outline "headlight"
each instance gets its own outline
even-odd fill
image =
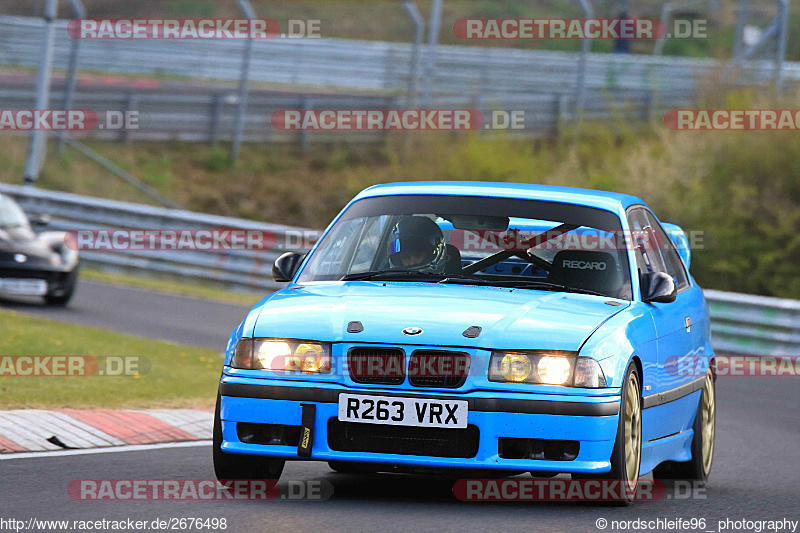
[[[505,380],[513,382],[523,382],[532,374],[532,366],[531,361],[527,355],[523,353],[506,353],[500,361],[500,373]]]
[[[279,372],[330,373],[331,369],[330,344],[317,342],[285,339],[246,339],[239,340],[231,365],[236,368],[255,369],[264,369]]]
[[[566,357],[546,355],[539,358],[537,365],[537,372],[539,379],[542,383],[558,385],[563,385],[570,379],[572,371],[572,365],[571,360]]]
[[[578,357],[575,352],[559,351],[499,352],[492,352],[489,368],[489,380],[495,382],[504,382],[560,385],[595,388],[606,387],[606,381],[602,371],[596,360],[584,357]]]

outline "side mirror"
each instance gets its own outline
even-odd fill
[[[642,274],[640,281],[643,301],[647,303],[669,303],[675,301],[677,293],[677,289],[673,278],[667,274],[662,272]]]
[[[294,276],[301,262],[303,256],[301,254],[294,252],[286,252],[277,258],[272,269],[272,275],[275,282],[289,282]]]
[[[50,215],[46,214],[28,214],[28,219],[31,224],[35,226],[44,226],[50,223],[51,219]]]

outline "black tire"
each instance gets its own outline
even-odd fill
[[[222,437],[220,414],[220,397],[218,393],[216,404],[213,431],[213,461],[216,478],[221,482],[233,480],[262,480],[278,482],[285,464],[285,460],[266,457],[224,453],[221,449]]]
[[[618,427],[615,442],[610,459],[611,467],[610,472],[599,474],[574,474],[572,479],[598,479],[621,482],[628,486],[619,488],[620,498],[606,503],[615,505],[626,506],[631,504],[635,499],[641,461],[641,425],[642,403],[641,395],[642,381],[635,363],[631,362],[626,371],[622,387]],[[629,450],[636,453],[636,457],[626,462],[626,454]],[[637,443],[626,448],[626,443],[630,439]],[[628,472],[634,468],[636,472]]]
[[[685,462],[668,461],[660,464],[653,471],[653,478],[669,483],[679,480],[696,482],[699,487],[705,486],[710,474],[713,461],[713,454],[715,434],[715,422],[716,406],[715,383],[713,371],[711,366],[706,375],[706,380],[699,400],[694,419],[693,428],[694,433],[691,445],[692,460]]]
[[[78,269],[77,267],[72,271],[70,272],[65,283],[65,291],[57,295],[51,294],[44,295],[45,304],[53,306],[60,306],[62,307],[67,305],[72,297],[77,283],[78,273]]]

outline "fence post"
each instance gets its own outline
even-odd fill
[[[54,24],[57,14],[57,0],[47,0],[45,11],[41,60],[37,80],[37,91],[34,109],[43,110],[49,106],[49,98],[54,41]],[[35,130],[32,135],[29,155],[24,172],[24,183],[32,186],[38,177],[46,152],[47,131]]]
[[[426,70],[424,82],[424,106],[429,109],[432,106],[433,78],[435,74],[435,68],[438,40],[442,14],[442,4],[443,0],[433,0],[433,3],[430,17],[429,38],[429,44],[427,54]]]
[[[738,9],[733,54],[733,58],[740,58],[744,51],[744,44],[743,40],[744,28],[747,22],[749,6],[749,0],[740,0]]]
[[[243,54],[239,87],[239,93],[238,104],[234,128],[234,134],[231,153],[231,158],[234,163],[238,160],[240,152],[241,140],[244,126],[248,97],[248,88],[253,39],[250,34],[247,40],[246,38]],[[251,20],[255,18],[255,13],[248,0],[238,0],[239,7],[241,8],[247,18]]]
[[[412,20],[415,28],[415,37],[410,58],[408,87],[407,88],[406,108],[413,109],[416,107],[416,102],[418,86],[419,52],[423,42],[425,23],[414,2],[410,0],[405,0],[404,6]],[[411,139],[412,132],[406,131],[404,134],[401,156],[401,163],[406,164],[410,155],[412,138]]]
[[[76,77],[77,63],[80,39],[71,39],[71,49],[63,105],[64,109],[71,109],[73,102],[74,94],[77,82]],[[70,0],[76,18],[81,19],[86,18],[86,12],[81,0]],[[65,145],[65,132],[60,132],[57,153],[62,155]]]
[[[416,97],[418,81],[419,51],[423,41],[425,23],[414,2],[410,0],[405,0],[404,6],[412,20],[415,28],[415,37],[412,50],[409,67],[409,78],[407,92],[407,99],[406,104],[407,108],[412,109],[416,104]]]
[[[588,37],[584,36],[579,61],[576,89],[576,113],[578,122],[582,122],[582,117],[585,104],[585,84],[587,63],[588,55],[590,51],[591,41]],[[587,20],[593,18],[593,9],[589,0],[579,0],[584,11],[584,15]]]
[[[778,0],[778,11],[777,18],[778,32],[777,39],[776,62],[775,80],[776,94],[780,96],[782,89],[783,68],[785,59],[788,35],[788,23],[790,15],[790,9],[789,0]]]

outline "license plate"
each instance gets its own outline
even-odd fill
[[[361,395],[342,393],[339,395],[338,412],[338,419],[342,421],[362,423],[408,426],[444,428],[466,428],[468,419],[468,402],[464,400],[453,400]]]
[[[0,291],[5,292],[10,294],[32,296],[41,296],[47,293],[47,284],[45,280],[31,279],[0,279]]]

